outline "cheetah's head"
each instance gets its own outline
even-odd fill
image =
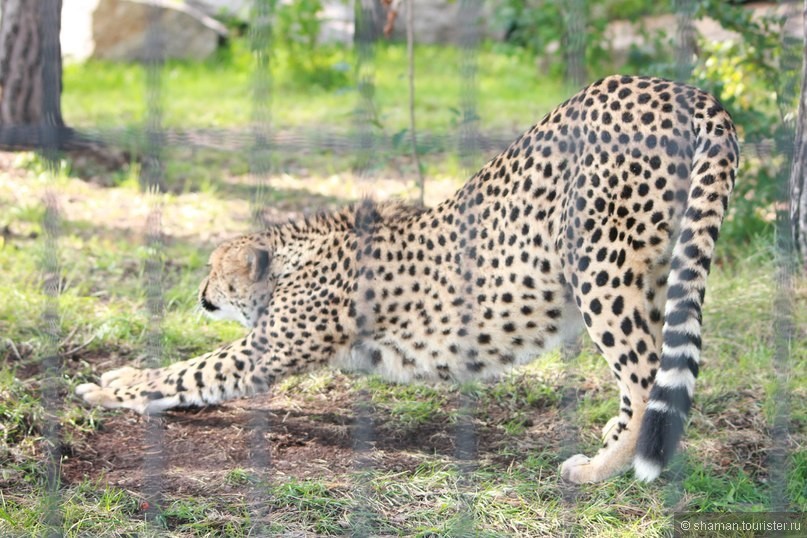
[[[199,290],[199,302],[202,309],[210,318],[237,321],[250,328],[255,326],[262,310],[268,305],[273,286],[269,271],[272,261],[271,253],[242,240],[233,240],[225,243],[216,248],[210,256],[209,263],[210,271],[207,277],[201,282]]]

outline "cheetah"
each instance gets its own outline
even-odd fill
[[[714,97],[690,85],[642,76],[609,76],[587,87],[556,108],[478,171],[453,197],[430,209],[361,202],[342,210],[279,225],[223,243],[211,253],[209,274],[201,283],[197,300],[211,318],[237,320],[250,330],[244,338],[198,357],[155,369],[120,368],[103,374],[99,383],[80,384],[75,391],[91,404],[152,414],[176,407],[208,404],[265,391],[283,377],[325,366],[376,373],[393,382],[491,380],[586,331],[610,366],[620,393],[618,413],[605,425],[603,446],[594,457],[575,455],[561,464],[561,477],[573,483],[599,482],[633,467],[638,480],[654,480],[674,453],[687,420],[700,359],[702,306],[707,275],[739,161],[738,139],[731,116]]]

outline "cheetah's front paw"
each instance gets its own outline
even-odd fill
[[[75,392],[90,404],[111,408],[128,408],[142,414],[152,414],[176,406],[179,400],[177,395],[167,395],[153,387],[154,370],[142,370],[130,367],[124,367],[104,373],[101,377],[100,385],[93,383],[85,383],[77,386]]]

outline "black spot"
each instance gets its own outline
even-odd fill
[[[612,311],[614,315],[620,315],[623,311],[624,305],[624,301],[621,296],[617,296],[614,300],[612,304]]]
[[[377,366],[382,360],[382,354],[380,350],[376,349],[374,349],[371,353],[371,362],[373,366]]]
[[[620,326],[623,333],[627,336],[631,334],[633,330],[633,325],[629,317],[625,317],[622,321]]]

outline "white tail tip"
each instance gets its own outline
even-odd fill
[[[657,478],[661,474],[662,466],[655,462],[646,459],[640,456],[635,456],[633,464],[635,475],[639,480],[646,482],[650,482]]]

